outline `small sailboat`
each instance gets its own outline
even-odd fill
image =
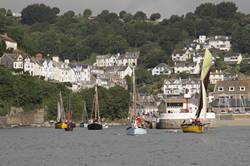
[[[206,49],[203,63],[202,68],[200,80],[200,90],[200,97],[198,109],[195,115],[195,119],[190,119],[190,122],[188,122],[184,121],[183,124],[181,124],[182,131],[184,132],[199,133],[203,133],[207,130],[208,126],[209,123],[204,123],[200,120],[206,118],[207,106],[207,98],[206,100],[207,95],[206,92],[208,84],[209,78],[210,69],[212,65],[212,55],[208,49]]]
[[[66,117],[66,121],[67,127],[66,126],[65,131],[74,131],[72,130],[76,127],[75,122],[74,124],[71,120],[72,114],[70,102],[70,98],[69,96],[68,110]]]
[[[127,129],[127,135],[134,135],[132,136],[146,134],[147,132],[148,131],[144,128],[141,117],[140,116],[138,112],[137,114],[136,103],[137,103],[136,99],[137,99],[136,95],[135,78],[135,69],[133,66],[133,93],[132,97],[133,101],[132,105],[132,109],[130,113],[130,125]]]
[[[65,114],[64,109],[62,95],[60,91],[59,96],[59,101],[57,103],[57,122],[55,124],[55,128],[58,129],[63,129],[67,128],[67,124],[65,122]]]
[[[88,130],[102,130],[103,128],[102,124],[101,123],[100,115],[99,110],[98,94],[98,89],[96,84],[95,89],[95,93],[93,103],[92,112],[91,116],[92,114],[92,123],[87,126],[88,128]]]
[[[87,128],[88,124],[88,117],[86,107],[86,102],[84,101],[83,107],[84,107],[82,115],[82,120],[80,124],[80,127],[83,128]]]

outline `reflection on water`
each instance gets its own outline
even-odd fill
[[[134,166],[178,166],[209,165],[213,166],[232,165],[230,166],[240,165],[245,166],[250,165],[250,160],[249,156],[250,152],[250,127],[232,127],[212,129],[207,134],[185,134],[178,130],[148,130],[148,134],[143,136],[127,136],[125,128],[120,127],[116,127],[99,131],[88,131],[87,129],[79,128],[72,132],[64,132],[63,130],[47,129],[35,129],[31,128],[17,129],[0,129],[0,166],[86,166],[119,166],[123,165]]]

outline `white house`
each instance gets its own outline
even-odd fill
[[[53,80],[55,79],[55,75],[54,68],[55,68],[53,64],[53,61],[48,59],[45,59],[42,63],[41,74],[45,79],[46,80]]]
[[[225,55],[224,58],[224,62],[228,64],[240,64],[241,63],[243,58],[241,53],[229,53]]]
[[[174,62],[177,61],[183,61],[183,62],[188,60],[191,59],[191,55],[189,51],[190,50],[184,49],[175,49],[172,54],[172,59]]]
[[[171,74],[173,69],[166,64],[164,63],[160,63],[160,64],[153,68],[152,71],[152,75],[170,75]]]
[[[195,74],[199,74],[200,72],[200,67],[199,63],[195,63],[191,62],[188,63],[184,62],[177,62],[179,63],[175,63],[174,69],[174,73],[184,73]]]
[[[6,49],[11,49],[16,50],[17,48],[17,42],[12,39],[13,38],[8,37],[7,33],[3,34],[4,35],[0,34],[0,40],[3,40],[4,41],[6,45]]]
[[[13,68],[16,69],[23,69],[24,61],[24,57],[20,54],[18,54],[14,62],[13,63]]]
[[[129,66],[123,66],[119,67],[117,71],[117,75],[122,79],[123,79],[127,76],[130,76],[131,78],[133,71],[133,69]]]
[[[218,80],[219,81],[224,81],[224,73],[220,70],[221,71],[216,70],[215,72],[210,72],[209,80],[211,84],[216,84]]]
[[[208,48],[214,48],[224,51],[229,51],[231,48],[230,38],[227,36],[217,36],[213,37],[210,37],[208,43]]]
[[[74,81],[77,83],[86,82],[90,82],[90,75],[91,77],[90,71],[90,67],[89,65],[79,64],[69,64],[70,68],[74,71],[75,77]]]
[[[32,76],[36,75],[34,73],[35,62],[36,63],[33,58],[29,57],[31,56],[26,56],[24,60],[24,63],[23,68],[24,72],[27,72]]]
[[[138,62],[138,57],[139,59],[140,52],[125,52],[127,53],[120,55],[122,56],[119,56],[117,60],[118,66],[137,66]]]
[[[120,53],[113,55],[109,54],[105,55],[98,55],[96,58],[96,62],[95,66],[100,67],[105,67],[122,66],[135,66],[137,65],[137,61],[139,57],[140,52],[127,52],[124,54],[120,54]]]
[[[180,79],[168,79],[164,81],[163,90],[163,94],[166,96],[184,96],[185,92],[186,94],[186,90],[187,88],[189,92],[191,96],[192,96],[200,92],[200,85],[199,80],[189,79],[184,79],[178,78]]]

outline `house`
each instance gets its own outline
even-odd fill
[[[183,62],[188,60],[191,59],[191,55],[189,51],[190,50],[184,49],[175,49],[172,54],[171,57],[172,55],[172,59],[175,63],[177,61],[181,61]]]
[[[158,112],[158,108],[156,100],[154,97],[155,96],[140,95],[139,100],[139,106],[140,104],[139,112],[143,112],[141,113],[146,114],[154,113]]]
[[[45,80],[54,80],[55,76],[54,69],[54,65],[52,60],[46,59],[42,62],[41,72],[41,76],[43,76]]]
[[[96,66],[99,67],[106,67],[117,66],[117,58],[121,55],[118,53],[117,55],[113,55],[109,54],[105,55],[100,55],[96,56]]]
[[[53,72],[51,76],[52,76],[51,79],[61,82],[76,82],[77,77],[75,77],[75,73],[73,69],[71,68],[70,68],[69,64],[69,60],[67,59],[64,60],[64,62],[60,62],[59,59],[59,57],[53,57],[51,62],[52,62],[52,66],[51,71]],[[50,68],[49,65],[48,67]]]
[[[200,72],[200,67],[199,63],[189,62],[179,62],[177,63],[176,61],[174,68],[174,73],[184,73],[195,74],[199,74]]]
[[[170,75],[172,72],[172,68],[168,66],[168,65],[164,63],[161,63],[152,69],[152,75]]]
[[[3,34],[0,34],[0,40],[4,41],[6,45],[6,49],[18,50],[17,49],[17,42],[15,41],[7,35],[7,33]]]
[[[19,54],[16,56],[15,62],[14,60],[13,64],[13,68],[16,69],[23,69],[24,65],[24,59],[23,55]]]
[[[118,66],[137,66],[138,64],[138,60],[140,53],[139,51],[135,52],[125,52],[127,53],[120,55],[122,56],[119,56],[117,60]]]
[[[215,86],[214,91],[212,94],[213,96],[213,100],[211,103],[211,108],[213,112],[220,113],[228,113],[237,112],[248,111],[247,109],[247,101],[250,100],[250,81],[249,79],[245,79],[239,80],[241,79],[236,79],[234,80],[230,80],[218,81]],[[246,107],[246,108],[242,108],[238,110],[237,109],[241,104],[242,107]],[[231,108],[230,106],[236,107],[235,108],[235,109]]]
[[[90,82],[90,67],[89,65],[81,64],[69,64],[69,66],[74,72],[75,77],[74,80],[76,83],[83,83]]]
[[[231,48],[230,38],[227,36],[213,36],[215,37],[210,37],[208,41],[208,48],[214,48],[224,51],[229,51]]]
[[[198,100],[197,98],[193,98],[187,101],[186,99],[180,96],[176,97],[169,97],[164,100],[165,105],[166,109],[165,110],[166,113],[184,113],[188,112],[195,113],[198,109]]]
[[[243,58],[241,53],[228,53],[226,54],[225,54],[224,58],[224,62],[227,64],[240,64],[241,63]]]
[[[137,65],[137,61],[139,57],[140,52],[125,52],[127,53],[123,54],[118,53],[114,55],[110,54],[104,55],[100,55],[96,56],[96,62],[95,66],[100,67],[104,67],[121,66],[135,66]]]
[[[180,79],[167,79],[164,81],[163,90],[163,94],[166,96],[184,96],[185,92],[186,94],[186,90],[187,88],[190,93],[190,96],[193,96],[199,93],[200,91],[200,84],[199,80],[192,79],[192,81],[189,77],[189,79],[184,79],[178,78]]]
[[[24,72],[28,72],[30,74],[28,75],[34,76],[34,68],[36,61],[35,63],[34,58],[29,57],[31,56],[26,56],[24,60],[24,63],[23,68]]]
[[[209,80],[211,84],[216,84],[218,80],[219,81],[224,81],[224,73],[220,70],[221,71],[216,70],[215,72],[210,72]]]
[[[133,71],[133,69],[129,66],[120,66],[119,68],[118,66],[117,72],[117,76],[118,74],[119,78],[123,79],[127,76],[130,76],[131,78]]]
[[[2,57],[0,59],[0,65],[10,68],[13,68],[13,64],[16,59],[16,56],[18,55],[14,54],[4,53]]]

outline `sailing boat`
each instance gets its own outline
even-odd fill
[[[57,103],[57,122],[55,124],[55,128],[58,129],[63,129],[67,128],[67,124],[65,122],[65,114],[64,109],[62,95],[60,91],[59,96],[59,101]]]
[[[86,107],[86,103],[84,100],[84,104],[83,107],[84,107],[82,115],[82,122],[80,123],[80,127],[85,128],[87,128],[88,124],[88,117]]]
[[[204,118],[206,117],[207,107],[207,103],[206,96],[207,96],[206,92],[208,84],[209,78],[210,69],[212,65],[212,55],[208,49],[206,49],[203,63],[202,68],[200,80],[201,87],[200,94],[200,99],[198,109],[195,115],[195,119],[191,119],[189,124],[184,121],[181,125],[183,132],[200,133],[201,133],[205,132],[207,128],[209,123],[205,123],[201,122],[200,118]]]
[[[92,113],[91,115],[93,116],[92,119],[92,123],[87,126],[88,128],[88,130],[102,130],[103,128],[102,123],[101,125],[99,110],[98,94],[98,89],[96,84],[95,89],[95,93],[93,102]]]
[[[70,105],[71,107],[70,102],[70,98],[69,96],[68,110],[66,117],[66,120],[67,128],[65,128],[65,131],[72,131],[74,130],[72,129],[76,127],[75,122],[74,124],[71,120],[72,114],[71,108]]]
[[[130,125],[127,129],[127,135],[134,135],[132,136],[146,134],[147,132],[147,130],[143,128],[142,124],[142,120],[137,112],[136,105],[137,101],[136,100],[137,97],[136,96],[135,77],[135,69],[133,66],[133,94],[132,99],[133,97],[133,103],[131,112],[130,117],[131,120]]]

